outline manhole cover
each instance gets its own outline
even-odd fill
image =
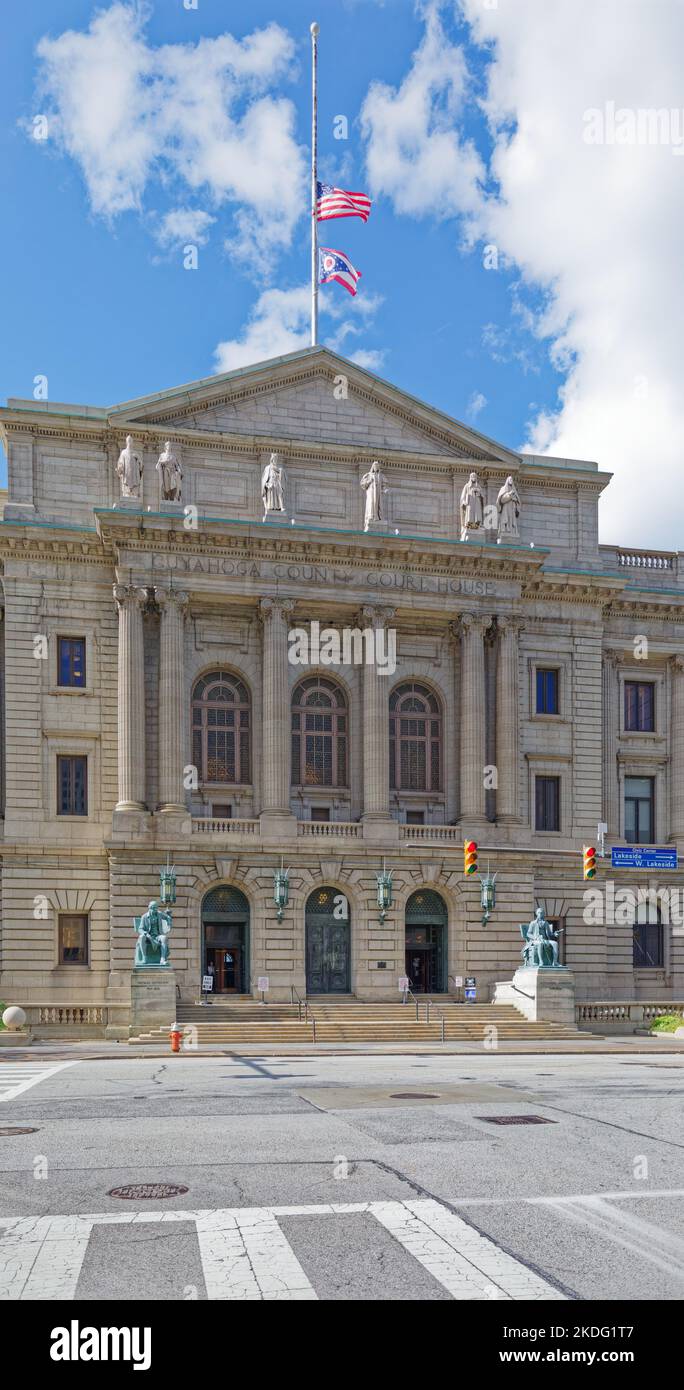
[[[0,1130],[0,1137],[9,1137],[17,1135],[24,1135],[38,1132],[37,1128],[33,1127],[2,1127]]]
[[[558,1122],[536,1115],[503,1115],[501,1116],[473,1117],[488,1123],[502,1126],[507,1125],[523,1125],[554,1124]]]
[[[164,1199],[188,1193],[188,1187],[183,1185],[170,1183],[142,1183],[122,1186],[112,1189],[107,1193],[111,1197],[128,1200]]]
[[[391,1093],[389,1098],[404,1099],[410,1100],[415,1099],[434,1099],[439,1098],[438,1093],[428,1093],[407,1092],[403,1093]]]

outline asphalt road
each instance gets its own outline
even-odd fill
[[[681,1053],[654,1056],[385,1056],[192,1058],[171,1056],[63,1062],[35,1055],[30,1061],[0,1060],[0,1299],[109,1298],[206,1299],[681,1299],[684,1294],[684,1058]],[[147,1195],[151,1183],[176,1184],[187,1190],[162,1199]],[[552,1123],[493,1125],[491,1117],[537,1116]],[[126,1200],[110,1192],[129,1184],[146,1185]],[[33,1133],[6,1134],[15,1126]]]

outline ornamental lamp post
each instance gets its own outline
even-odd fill
[[[167,865],[160,870],[160,898],[162,903],[168,905],[172,905],[176,903],[176,875],[175,866],[171,867],[167,857]]]
[[[393,871],[387,873],[385,860],[383,858],[383,868],[382,872],[376,875],[377,888],[377,902],[379,910],[379,915],[381,923],[383,924],[388,911],[392,905],[392,877]]]
[[[289,875],[290,869],[284,870],[282,857],[280,869],[274,870],[274,903],[276,907],[276,915],[279,922],[283,919],[285,909],[287,906],[289,898]]]
[[[481,904],[483,912],[482,925],[486,926],[492,914],[496,904],[496,890],[495,886],[497,874],[490,874],[488,863],[488,870],[486,875],[480,876],[481,886]]]

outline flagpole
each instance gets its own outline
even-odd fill
[[[315,347],[318,342],[318,245],[317,222],[317,121],[318,117],[317,100],[317,71],[319,26],[317,22],[313,22],[310,27],[312,43],[312,135],[311,148],[312,154],[311,177],[311,214],[312,218],[311,237],[311,345]]]

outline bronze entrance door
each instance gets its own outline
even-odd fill
[[[203,954],[202,975],[213,975],[213,995],[249,993],[250,982],[249,957],[249,905],[243,892],[228,885],[223,885],[209,891],[202,904]]]
[[[227,948],[207,947],[206,953],[207,959],[207,973],[213,973],[214,984],[213,993],[217,994],[242,992],[241,947],[232,945]],[[213,972],[209,969],[213,965]]]
[[[346,897],[330,888],[316,890],[309,898],[306,908],[306,984],[307,994],[348,993],[350,988],[350,924],[349,907]]]
[[[447,948],[448,916],[445,902],[437,892],[426,888],[412,894],[406,905],[405,928],[405,971],[411,983],[411,988],[415,994],[444,993],[447,989]]]

